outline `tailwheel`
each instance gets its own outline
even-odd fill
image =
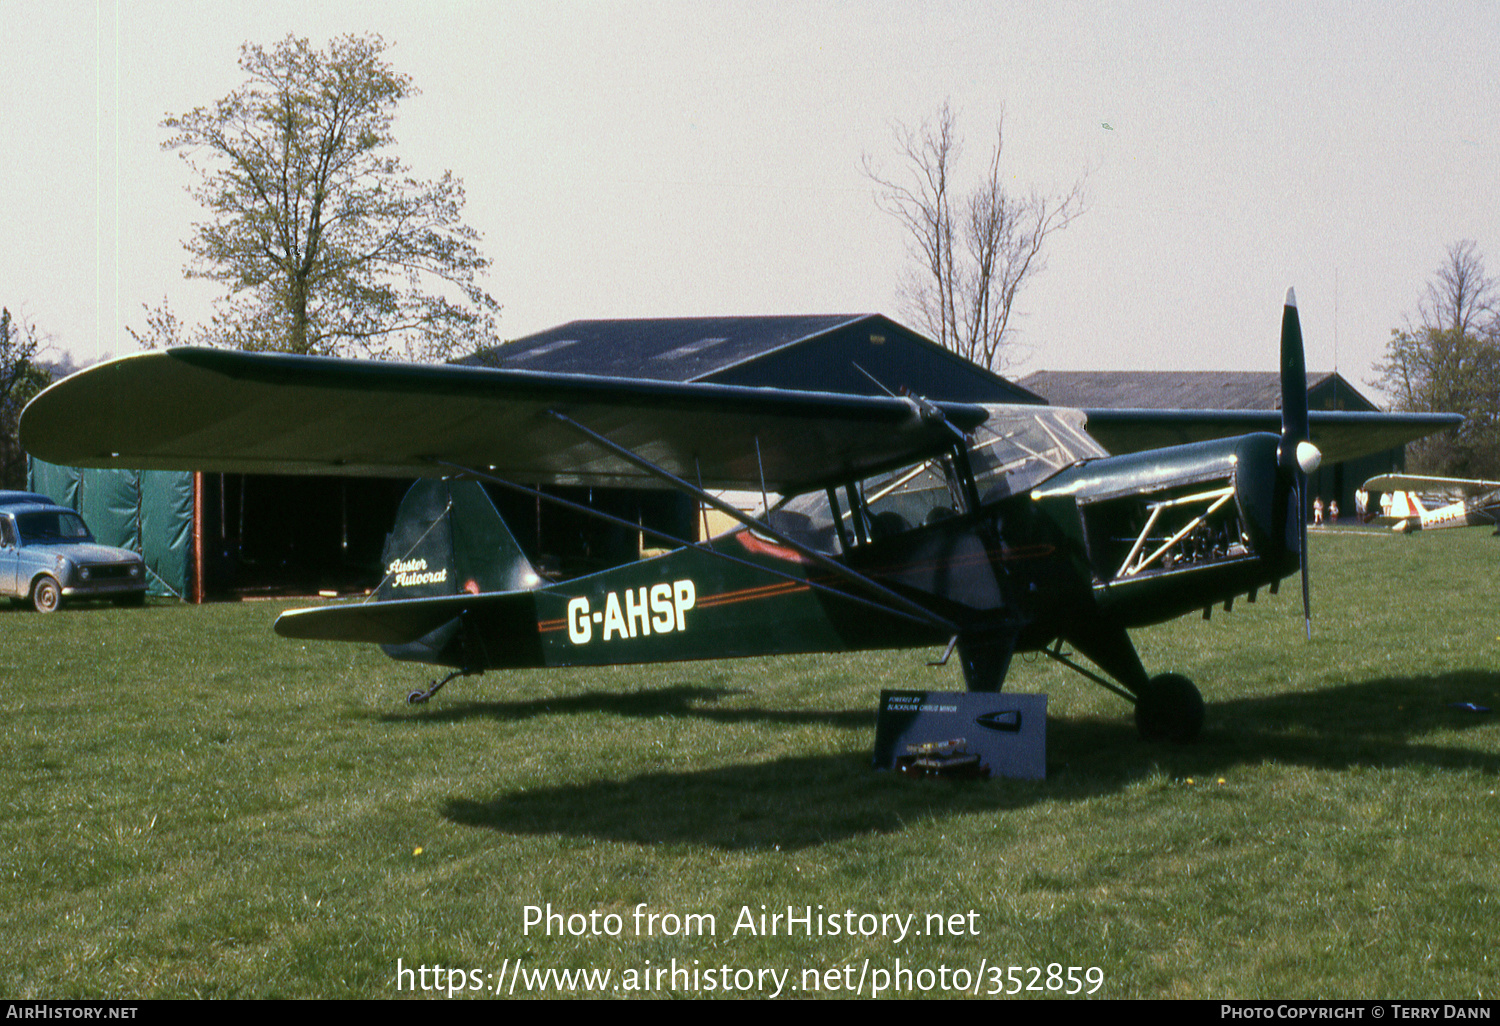
[[[1139,733],[1144,740],[1183,743],[1195,740],[1200,732],[1204,718],[1204,705],[1200,692],[1190,679],[1182,675],[1167,673],[1150,678],[1148,687],[1136,696],[1136,721]]]
[[[463,669],[458,669],[451,672],[440,680],[431,682],[426,690],[413,690],[407,694],[407,704],[421,704],[426,702],[449,682],[456,677],[471,675],[482,671]]]

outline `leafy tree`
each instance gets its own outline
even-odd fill
[[[894,128],[901,172],[896,177],[881,171],[867,155],[863,172],[878,188],[878,203],[907,229],[917,266],[907,274],[900,289],[906,314],[935,341],[980,365],[998,370],[1007,365],[1015,297],[1030,279],[1044,269],[1043,246],[1049,236],[1067,227],[1084,209],[1082,178],[1067,194],[1053,196],[1036,191],[1013,197],[1002,186],[1003,121],[998,127],[985,176],[971,192],[959,197],[953,178],[960,150],[955,116],[946,102],[935,119],[915,130],[899,124]]]
[[[1483,259],[1472,240],[1450,245],[1446,258],[1427,285],[1418,306],[1418,323],[1393,331],[1383,360],[1374,367],[1378,376],[1372,383],[1391,398],[1392,409],[1409,412],[1457,412],[1467,419],[1459,429],[1410,443],[1412,470],[1453,476],[1491,478],[1500,477],[1500,330],[1496,317],[1497,282],[1486,274]]]
[[[0,314],[0,488],[24,490],[26,483],[26,454],[19,444],[17,432],[20,414],[26,403],[51,382],[51,372],[37,361],[47,348],[45,338],[33,324],[13,319],[9,309],[4,309]]]
[[[416,92],[409,78],[392,70],[383,57],[386,45],[380,37],[349,35],[316,52],[306,40],[289,36],[269,49],[246,43],[239,61],[248,81],[217,103],[167,118],[162,125],[172,133],[163,148],[179,151],[198,177],[193,193],[209,214],[185,245],[192,257],[186,273],[228,286],[211,325],[191,338],[242,349],[436,360],[492,343],[499,306],[478,284],[489,262],[478,252],[478,233],[461,222],[462,183],[447,172],[437,181],[418,181],[391,152],[394,111],[401,100]],[[145,333],[132,333],[146,345],[182,341],[181,325],[164,306],[151,312]]]

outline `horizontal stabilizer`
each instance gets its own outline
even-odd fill
[[[467,615],[511,621],[521,634],[528,625],[532,641],[535,635],[535,601],[532,591],[520,591],[477,595],[465,594],[406,600],[345,604],[289,611],[277,618],[274,630],[283,637],[302,640],[328,640],[400,645],[416,642],[454,620]]]

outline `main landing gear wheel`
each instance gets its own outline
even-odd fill
[[[1200,693],[1191,680],[1179,674],[1162,674],[1151,678],[1148,689],[1137,696],[1135,717],[1139,733],[1144,740],[1183,743],[1195,740],[1200,733],[1204,718],[1204,704]]]

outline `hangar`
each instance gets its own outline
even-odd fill
[[[1273,410],[1281,408],[1279,372],[1185,371],[1040,371],[1023,378],[1019,384],[1054,405],[1114,409],[1196,409]],[[1398,447],[1345,462],[1321,466],[1310,479],[1313,497],[1338,501],[1342,514],[1355,514],[1354,494],[1361,483],[1373,476],[1405,470],[1405,447]],[[1308,410],[1324,410],[1377,412],[1379,408],[1336,372],[1307,373]]]
[[[80,513],[100,542],[140,552],[147,563],[148,594],[195,601],[322,592],[357,593],[375,584],[384,537],[394,520],[396,509],[410,482],[400,480],[89,469],[55,466],[31,458],[28,465],[28,487]]]
[[[869,395],[897,393],[903,388],[937,400],[1002,403],[1041,403],[1041,397],[963,358],[880,314],[852,315],[767,316],[575,321],[454,361],[463,364],[668,381],[713,383]]]

